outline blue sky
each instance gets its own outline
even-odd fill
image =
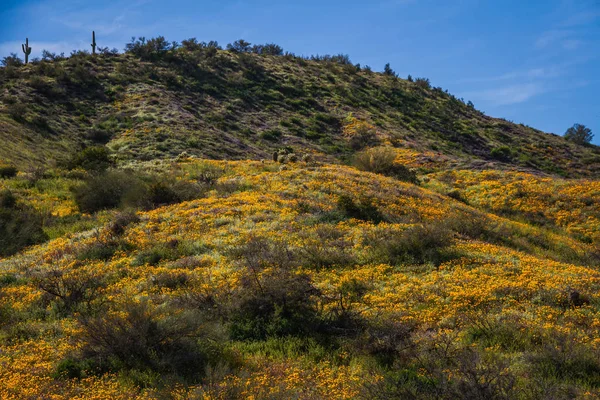
[[[74,49],[89,49],[91,30],[96,30],[98,45],[122,49],[132,36],[163,36],[177,42],[193,36],[201,40],[216,40],[223,45],[240,38],[256,43],[275,42],[297,55],[348,53],[354,61],[381,71],[387,61],[402,76],[428,77],[432,83],[475,103],[476,107],[490,115],[530,125],[548,132],[561,134],[574,123],[586,124],[595,134],[594,143],[600,144],[600,0],[377,0],[371,1],[305,0],[301,1],[231,0],[209,1],[177,0],[166,1],[150,0],[60,0],[3,0],[0,9],[0,57],[20,50],[20,44],[28,36],[35,56],[43,49],[68,53]]]

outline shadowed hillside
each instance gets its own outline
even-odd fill
[[[421,153],[417,163],[435,169],[454,167],[482,169],[510,167],[567,176],[597,176],[600,171],[600,149],[595,146],[579,146],[554,135],[485,115],[439,88],[431,87],[427,79],[406,80],[397,78],[392,70],[384,75],[351,63],[347,56],[301,58],[290,54],[282,55],[279,47],[232,47],[228,52],[210,44],[187,41],[177,48],[158,39],[130,43],[126,54],[105,53],[94,56],[78,52],[66,59],[52,55],[28,65],[10,65],[0,70],[2,105],[0,109],[0,138],[5,144],[0,150],[0,158],[21,165],[67,157],[73,151],[92,144],[106,144],[120,161],[175,157],[182,152],[210,159],[269,159],[274,150],[288,146],[296,152],[311,152],[327,160],[345,159],[362,144],[349,143],[343,132],[349,114],[376,130],[376,141]]]

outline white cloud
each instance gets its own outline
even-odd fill
[[[517,84],[495,88],[477,92],[468,93],[467,96],[476,100],[488,102],[498,106],[522,103],[533,97],[545,92],[545,91],[542,85],[538,83],[526,83],[524,84]]]
[[[547,79],[554,78],[564,75],[566,65],[555,65],[551,66],[531,68],[518,71],[514,71],[495,76],[467,78],[459,80],[457,83],[465,84],[472,83],[488,83],[505,81]]]
[[[535,42],[535,46],[539,49],[554,48],[561,48],[565,50],[573,50],[578,48],[583,42],[576,37],[576,32],[569,30],[550,30],[542,33]]]
[[[569,27],[587,25],[594,22],[598,19],[600,19],[600,9],[592,10],[587,10],[576,13],[566,18],[560,25],[564,27]]]

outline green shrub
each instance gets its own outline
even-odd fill
[[[165,375],[175,375],[185,379],[189,382],[197,382],[203,375],[209,365],[220,358],[218,347],[208,342],[202,329],[205,322],[198,313],[186,312],[169,313],[165,310],[159,311],[145,302],[132,302],[124,305],[119,313],[108,312],[96,317],[80,319],[82,332],[78,337],[81,348],[77,359],[92,363],[98,370],[113,371],[126,370],[143,375],[154,372]]]
[[[310,334],[317,328],[319,320],[316,298],[319,292],[313,285],[308,275],[297,274],[285,269],[281,269],[267,273],[256,274],[249,271],[242,287],[236,294],[236,301],[231,315],[230,332],[231,337],[236,340],[257,339],[265,339],[269,337],[277,337],[293,335],[305,336]]]
[[[7,111],[10,117],[14,119],[15,121],[20,122],[24,122],[25,120],[25,116],[27,112],[27,108],[25,104],[18,102],[13,102],[15,103],[11,103],[7,104]]]
[[[169,179],[168,176],[151,177],[146,187],[145,194],[138,194],[137,204],[143,208],[148,209],[152,209],[160,206],[182,202],[198,198],[203,196],[209,185],[198,184],[186,181]]]
[[[86,137],[93,142],[99,144],[104,144],[108,143],[111,139],[113,135],[113,132],[104,129],[98,128],[92,128],[86,133]]]
[[[370,221],[375,223],[379,223],[385,220],[384,216],[372,202],[372,200],[368,198],[363,198],[357,204],[351,197],[346,195],[343,195],[338,198],[337,207],[338,211],[348,218],[353,218],[366,221]]]
[[[486,353],[470,347],[462,348],[455,339],[435,332],[430,332],[417,343],[403,344],[400,348],[400,353],[392,367],[384,370],[383,379],[374,384],[365,386],[360,398],[377,400],[390,399],[488,399],[504,400],[522,398],[523,392],[517,385],[517,375],[509,369],[509,361],[495,354]],[[533,381],[532,386],[537,385],[536,389],[541,388],[545,383]],[[558,398],[552,395],[547,396],[542,395],[530,398]]]
[[[132,246],[121,240],[109,240],[107,241],[98,241],[87,246],[77,254],[77,259],[82,261],[89,260],[99,260],[108,261],[117,251],[122,250],[124,251],[131,250]]]
[[[410,323],[402,322],[386,319],[377,319],[365,326],[363,335],[361,335],[356,346],[361,350],[374,357],[380,365],[387,367],[392,367],[397,358],[401,357],[402,349],[406,348],[412,345],[412,334],[414,327]]]
[[[398,76],[396,72],[391,68],[390,63],[386,63],[384,67],[384,69],[383,74],[387,76],[396,77]]]
[[[9,178],[15,177],[16,176],[18,171],[17,168],[11,165],[4,165],[0,164],[0,178],[4,179]]]
[[[106,286],[106,276],[96,271],[88,271],[76,273],[70,273],[64,270],[55,268],[44,270],[34,271],[31,276],[31,283],[46,294],[45,299],[51,302],[58,313],[64,315],[76,312],[86,313],[97,311],[104,301],[94,302],[100,297],[101,289]]]
[[[427,78],[416,78],[414,82],[418,87],[425,89],[430,89],[431,87],[430,80]]]
[[[282,134],[281,130],[275,129],[268,129],[270,130],[265,130],[260,132],[258,136],[262,138],[263,139],[270,141],[277,141],[281,138]]]
[[[437,265],[453,256],[448,251],[448,247],[452,245],[453,241],[453,237],[452,232],[440,224],[424,224],[411,227],[399,233],[390,231],[387,229],[377,230],[365,237],[363,244],[370,247],[372,261],[376,263],[384,263],[392,265],[399,265],[405,263],[414,263],[418,264],[429,263]]]
[[[113,164],[112,163],[109,150],[103,146],[93,146],[85,149],[76,154],[69,162],[69,166],[71,169],[80,168],[90,171],[103,171]]]
[[[9,165],[4,165],[0,164],[0,179],[7,179],[12,178],[16,176],[18,171],[16,167]]]
[[[83,184],[73,189],[75,201],[80,211],[87,213],[93,213],[105,209],[117,208],[121,205],[126,194],[142,190],[143,186],[138,178],[129,173],[118,171],[111,171],[90,178]]]
[[[562,334],[549,338],[543,347],[538,351],[529,353],[526,358],[533,373],[548,379],[571,383],[577,383],[596,388],[600,388],[600,363],[598,354],[582,345],[572,337]]]
[[[0,256],[5,257],[16,253],[26,247],[46,241],[48,238],[43,229],[43,216],[30,207],[18,203],[15,197],[10,191],[5,190],[0,193]]]
[[[139,266],[147,264],[151,265],[155,265],[164,260],[172,261],[183,257],[187,257],[202,253],[206,250],[201,244],[194,242],[172,240],[165,243],[160,243],[148,249],[139,252],[132,263],[133,266]]]
[[[447,196],[463,203],[468,204],[468,200],[467,199],[461,191],[457,189],[454,189],[445,194],[447,195]]]
[[[378,145],[381,142],[374,127],[367,124],[360,124],[356,129],[354,133],[349,137],[349,144],[352,149],[356,150],[360,150],[365,148],[365,147]]]
[[[343,234],[336,226],[325,223],[316,226],[314,230],[311,234],[306,233],[301,236],[306,240],[299,250],[301,257],[303,267],[314,269],[337,267],[345,267],[357,264],[357,260],[352,251],[352,243],[344,238]],[[338,222],[344,218],[338,218],[333,222]]]
[[[393,177],[400,180],[412,183],[417,183],[418,181],[415,173],[403,165],[401,164],[395,163],[396,153],[393,148],[385,147],[375,147],[357,153],[354,157],[354,164],[359,170],[371,172]]]
[[[164,175],[150,176],[120,171],[110,171],[90,177],[81,185],[73,189],[75,200],[81,212],[91,213],[105,209],[111,209],[116,207],[151,209],[161,206],[190,200],[202,197],[209,186],[205,184],[176,180]]]
[[[148,40],[144,37],[139,37],[138,39],[132,38],[130,43],[126,44],[125,51],[131,53],[145,61],[157,61],[165,58],[169,54],[173,44],[168,41],[162,36],[159,36]]]
[[[92,366],[83,362],[75,360],[69,358],[60,361],[57,365],[53,374],[52,373],[52,377],[56,379],[80,379],[86,377],[86,370],[91,368]]]
[[[318,326],[319,319],[316,304],[317,289],[313,286],[309,275],[295,273],[294,268],[300,261],[300,257],[283,243],[278,243],[259,237],[250,237],[240,245],[230,248],[227,253],[242,270],[241,284],[232,299],[229,329],[231,337],[238,340],[255,339],[263,339],[274,336],[307,335]]]
[[[0,191],[0,207],[4,208],[8,208],[11,209],[15,207],[17,200],[16,196],[9,190],[7,189],[3,189],[5,190]]]
[[[122,235],[125,231],[126,227],[131,224],[138,223],[140,220],[139,216],[133,211],[129,210],[130,211],[119,212],[109,226],[109,230],[113,235],[118,236]]]
[[[573,142],[580,145],[584,145],[590,143],[594,136],[590,128],[588,128],[584,125],[579,124],[575,124],[565,132],[564,137],[565,139]]]
[[[493,148],[490,154],[493,158],[503,161],[507,161],[511,159],[512,153],[509,147],[505,146],[500,147],[496,148]]]

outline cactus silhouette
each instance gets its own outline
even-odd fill
[[[25,56],[25,64],[29,63],[28,62],[29,55],[31,54],[31,47],[29,47],[28,40],[28,38],[26,38],[26,43],[24,44],[22,44],[22,51],[24,52]]]
[[[95,55],[96,53],[96,44],[95,35],[95,31],[93,31],[92,34],[92,41],[91,45],[92,49],[92,54]]]

